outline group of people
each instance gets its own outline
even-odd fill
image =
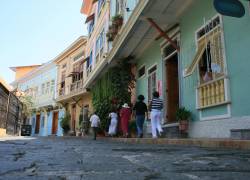
[[[118,127],[118,113],[120,117],[121,128],[123,135],[123,137],[128,137],[129,133],[129,123],[132,114],[135,117],[137,130],[137,134],[138,138],[142,138],[143,136],[143,125],[145,121],[145,119],[148,119],[148,111],[150,111],[150,115],[152,132],[152,138],[156,138],[161,135],[163,131],[161,125],[163,103],[162,99],[159,98],[159,93],[154,91],[153,96],[153,97],[148,106],[148,108],[144,100],[145,99],[143,95],[138,95],[138,100],[132,108],[126,103],[123,105],[119,112],[114,108],[110,114],[109,115],[110,121],[108,131],[108,135],[112,136],[116,135]],[[96,113],[92,113],[94,114],[90,117],[91,127],[93,128],[94,136],[94,141],[96,138],[97,130],[100,123],[100,119]]]

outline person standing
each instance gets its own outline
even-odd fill
[[[137,133],[139,138],[142,138],[143,136],[143,126],[145,119],[145,114],[148,119],[147,106],[144,102],[143,102],[145,98],[144,97],[143,95],[139,95],[138,98],[138,100],[135,105],[133,109],[135,112],[132,113],[134,114],[136,119]]]
[[[123,137],[128,137],[128,129],[129,121],[131,117],[131,110],[127,103],[125,103],[122,107],[122,109],[120,111],[121,124],[123,135]]]
[[[157,138],[157,130],[160,136],[163,131],[161,125],[162,112],[161,112],[163,108],[163,103],[162,99],[159,98],[159,94],[156,90],[153,94],[153,98],[149,106],[151,110],[151,122],[152,134],[153,138]]]
[[[100,119],[98,115],[94,112],[90,118],[91,126],[93,130],[94,136],[94,138],[92,139],[96,140],[97,133],[100,122]]]
[[[113,111],[109,114],[109,118],[111,118],[111,121],[110,122],[108,134],[111,136],[117,135],[116,134],[118,122],[118,116],[114,108]]]

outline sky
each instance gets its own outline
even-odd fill
[[[81,35],[87,35],[87,28],[84,23],[86,17],[80,13],[80,11],[82,0],[0,0],[0,75],[10,84],[14,79],[14,72],[8,68],[14,66],[22,66],[36,64],[41,64],[49,61],[53,59],[65,49]]]

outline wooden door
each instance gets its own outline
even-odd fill
[[[71,130],[74,131],[75,131],[76,115],[76,105],[72,105],[72,116],[71,117],[72,123],[71,126],[72,124]]]
[[[179,106],[179,85],[178,66],[178,56],[177,54],[173,56],[166,61],[166,83],[167,105],[167,122],[169,123],[178,121],[176,119],[176,112]]]
[[[58,126],[58,112],[54,112],[53,115],[52,128],[52,134],[57,134]]]
[[[35,134],[39,134],[40,128],[40,114],[36,115],[36,123],[35,130]]]

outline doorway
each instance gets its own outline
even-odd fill
[[[56,135],[57,134],[58,126],[58,112],[53,112],[53,116],[52,127],[52,135]]]
[[[74,131],[75,131],[76,117],[76,105],[74,105],[76,104],[72,105],[72,116],[71,121],[72,119],[72,123],[71,126],[72,124],[71,130]]]
[[[36,123],[35,130],[35,134],[39,134],[40,128],[40,114],[37,114],[36,117]]]
[[[178,53],[176,53],[171,56],[172,57],[167,58],[165,65],[166,79],[166,104],[167,106],[166,111],[167,109],[166,115],[167,123],[173,123],[177,121],[176,116],[176,112],[179,107],[179,80],[178,61]]]

